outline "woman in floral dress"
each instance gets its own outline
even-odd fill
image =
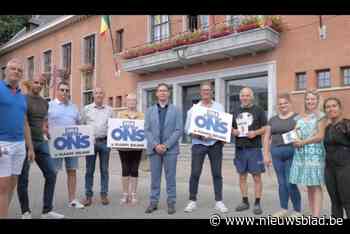
[[[325,152],[323,144],[324,133],[326,124],[325,114],[319,111],[319,105],[320,99],[319,94],[315,91],[306,91],[304,98],[305,106],[305,113],[297,120],[296,127],[298,133],[299,139],[294,142],[295,151],[290,173],[290,183],[295,184],[302,185],[307,187],[309,205],[312,216],[319,217],[322,205],[323,195],[322,190],[322,186],[324,183]]]

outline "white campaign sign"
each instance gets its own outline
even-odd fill
[[[195,105],[192,110],[189,131],[190,133],[195,134],[209,138],[227,142],[230,142],[231,138],[232,122],[233,117],[230,113],[220,112],[216,110],[197,105]]]
[[[108,129],[107,142],[107,146],[111,148],[121,148],[142,149],[146,149],[146,141],[144,131],[144,120],[139,120],[110,118],[108,121]]]
[[[74,157],[85,156],[94,154],[94,143],[95,139],[94,138],[93,127],[88,125],[71,125],[73,126],[59,127],[50,129],[50,136],[51,138],[49,142],[51,157],[55,158]]]

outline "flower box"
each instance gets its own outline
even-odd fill
[[[174,42],[170,40],[166,40],[168,41],[164,41],[158,44],[158,49],[156,50],[160,51],[163,51],[168,50],[174,47]]]
[[[237,28],[237,32],[242,32],[247,31],[261,27],[257,24],[255,23],[251,24],[241,25]]]

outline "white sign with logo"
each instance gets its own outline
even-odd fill
[[[224,112],[220,112],[216,110],[204,107],[199,105],[195,105],[192,110],[192,114],[191,115],[189,131],[190,133],[226,142],[230,142],[231,138],[232,122],[233,117],[231,114]]]
[[[107,146],[111,148],[122,148],[141,149],[145,149],[147,144],[146,142],[144,130],[144,120],[139,120],[110,118],[108,121],[108,129],[107,142]]]
[[[253,116],[251,113],[247,112],[243,112],[238,115],[236,119],[237,129],[239,132],[238,138],[239,137],[247,137],[248,131],[249,131],[249,127],[253,122]]]
[[[93,155],[94,153],[94,140],[93,127],[89,125],[71,125],[73,126],[59,127],[50,129],[50,137],[49,143],[50,149],[50,153],[53,158],[76,157],[82,156]]]

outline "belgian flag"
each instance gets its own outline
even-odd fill
[[[110,23],[110,19],[109,15],[102,15],[101,18],[100,34],[101,36],[105,36],[107,32],[107,31],[111,29]]]

